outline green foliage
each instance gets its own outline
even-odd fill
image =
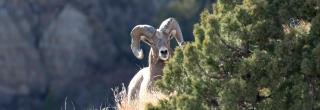
[[[164,74],[163,79],[157,82],[158,87],[166,94],[176,93],[170,96],[168,100],[163,100],[157,105],[148,105],[147,108],[151,110],[185,110],[220,109],[224,110],[245,109],[264,109],[268,110],[283,109],[291,109],[295,110],[308,109],[320,109],[320,10],[319,12],[320,2],[316,0],[228,0],[220,0],[215,5],[213,12],[205,11],[201,14],[201,19],[199,23],[194,26],[194,30],[195,42],[187,44],[182,48],[177,48],[173,58],[169,61],[164,69]]]

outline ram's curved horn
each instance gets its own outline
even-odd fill
[[[166,33],[170,35],[173,35],[178,43],[180,47],[184,42],[184,41],[182,33],[179,25],[177,21],[173,18],[169,18],[165,20],[161,23],[161,24],[159,28],[159,30]]]
[[[154,36],[156,32],[156,29],[153,27],[149,25],[138,25],[134,27],[131,32],[132,41],[131,42],[131,49],[134,55],[139,59],[143,59],[144,55],[142,49],[140,47],[140,41],[142,40],[148,44],[150,45],[151,44],[154,42]]]

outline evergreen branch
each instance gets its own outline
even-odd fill
[[[215,34],[219,37],[219,39],[223,44],[225,46],[233,51],[236,51],[238,48],[233,47],[227,44],[225,40],[224,41],[222,37],[221,37],[220,33]]]
[[[228,48],[232,51],[236,53],[239,57],[243,57],[244,56],[245,57],[249,55],[250,52],[251,54],[251,51],[249,49],[249,44],[247,41],[244,45],[243,48],[237,48],[227,44],[227,42],[223,39],[219,33],[215,34],[217,35],[219,39],[222,43],[222,44]]]

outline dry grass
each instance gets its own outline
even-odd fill
[[[282,25],[284,33],[287,34],[288,34],[293,30],[300,30],[300,31],[305,33],[309,33],[311,27],[311,23],[303,20],[301,20],[297,23],[296,27],[290,27],[289,24],[284,24]]]
[[[127,91],[124,85],[121,89],[121,90],[118,88],[113,89],[116,105],[116,110],[144,110],[145,106],[148,104],[153,104],[153,105],[157,104],[159,100],[163,99],[167,99],[169,97],[159,92],[155,90],[151,90],[153,91],[149,93],[144,96],[140,97],[140,98],[135,100],[131,100],[130,103],[128,102]]]

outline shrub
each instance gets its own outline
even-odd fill
[[[169,61],[164,69],[163,79],[157,82],[157,86],[164,93],[168,94],[175,92],[176,94],[165,100],[161,100],[158,104],[146,106],[150,110],[191,110],[214,109],[232,110],[237,109],[295,109],[299,110],[304,109],[320,109],[320,26],[320,16],[319,12],[320,4],[319,0],[219,0],[214,6],[213,12],[205,11],[201,14],[201,19],[199,23],[194,25],[194,31],[195,41],[186,45],[182,48],[176,49],[174,57]]]

